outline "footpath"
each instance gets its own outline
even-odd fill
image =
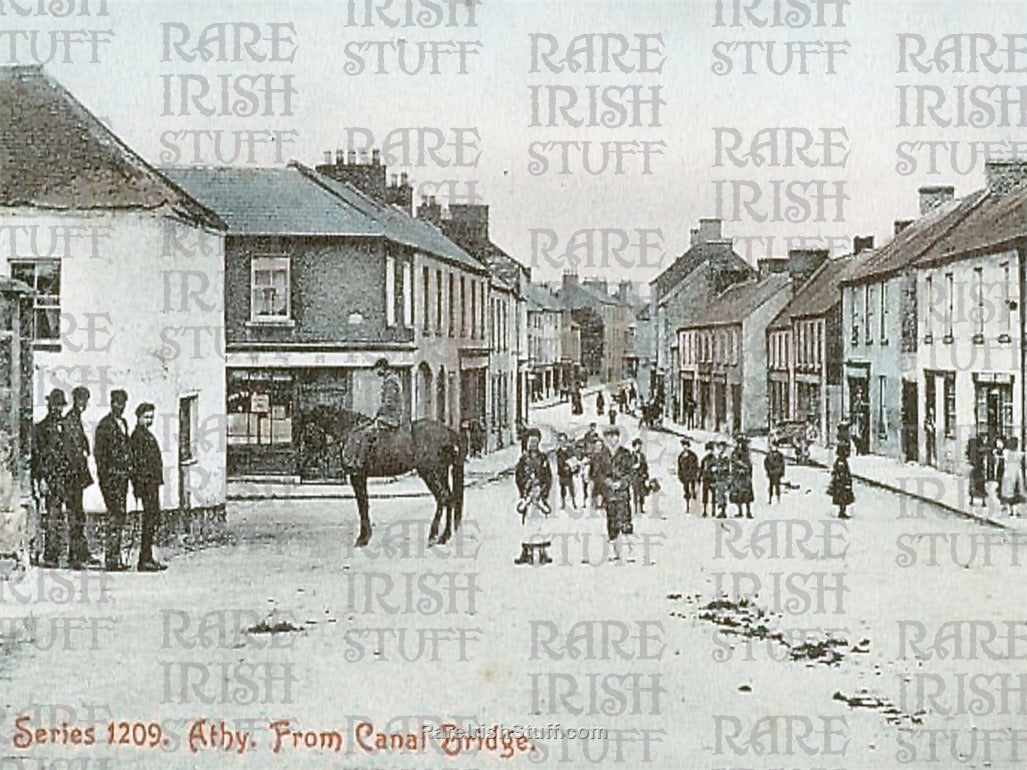
[[[850,472],[854,480],[940,507],[952,513],[987,525],[1027,533],[1027,503],[1019,505],[1020,517],[1010,517],[997,498],[994,481],[988,484],[988,497],[983,507],[978,500],[971,506],[969,500],[969,477],[947,473],[935,468],[914,463],[904,463],[888,457],[873,454],[858,456],[854,454],[849,457]],[[664,421],[661,431],[687,437],[701,445],[724,437],[723,434],[687,429],[681,425]],[[830,469],[834,461],[834,450],[813,444],[809,449],[811,466]],[[750,446],[754,452],[766,455],[768,439],[765,435],[750,438]],[[789,465],[793,464],[787,446],[782,449]]]

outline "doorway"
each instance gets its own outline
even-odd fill
[[[901,411],[903,455],[906,462],[917,462],[919,458],[919,449],[918,384],[914,381],[902,381],[902,398]]]

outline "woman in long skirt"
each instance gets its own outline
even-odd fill
[[[987,492],[986,487],[985,450],[983,438],[979,436],[969,438],[966,449],[966,457],[970,467],[969,482],[969,495],[971,507],[978,498],[982,506],[986,505]]]
[[[839,445],[837,449],[836,458],[832,469],[830,482],[827,492],[831,496],[833,504],[838,506],[838,518],[846,519],[852,517],[846,511],[847,507],[854,503],[854,498],[851,475],[848,463],[849,449],[847,445]]]
[[[1016,437],[1010,437],[1007,441],[1000,460],[1000,478],[999,493],[1001,501],[1007,508],[1011,517],[1019,517],[1018,506],[1024,500],[1025,490],[1024,455],[1018,448],[1018,441]]]

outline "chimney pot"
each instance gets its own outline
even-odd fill
[[[325,160],[325,165],[331,165],[333,161],[333,155],[332,151],[328,150],[324,152]]]
[[[938,206],[954,199],[954,186],[924,186],[919,189],[920,212],[921,216],[925,215]]]
[[[380,149],[373,149],[371,154],[372,160],[372,165],[376,166],[380,165]]]
[[[408,180],[408,176],[407,172],[402,172],[400,175],[400,180],[402,185],[406,187]]]
[[[396,187],[398,184],[398,175],[396,174],[391,174],[390,176],[390,180],[391,186]]]
[[[870,235],[871,236],[855,236],[853,242],[853,253],[857,254],[865,250],[870,250],[874,248],[874,236]]]
[[[347,160],[348,164],[352,165],[356,164],[357,156],[357,152],[353,149],[349,149],[347,153]]]

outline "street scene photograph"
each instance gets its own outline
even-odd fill
[[[655,770],[922,770],[1027,768],[1027,14],[1020,0],[639,0],[259,0],[0,0],[0,770],[651,768]]]

